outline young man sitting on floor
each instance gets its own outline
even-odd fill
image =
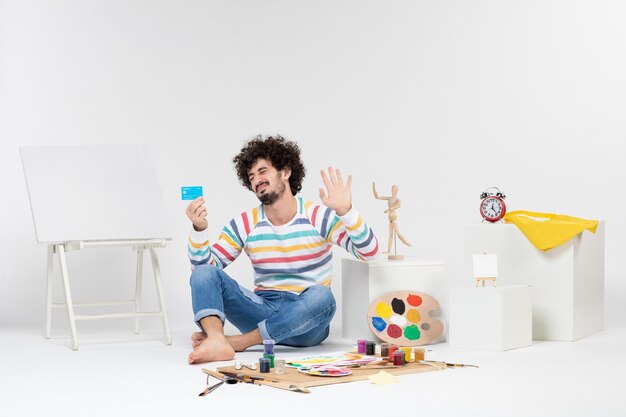
[[[372,231],[352,206],[350,175],[345,183],[339,169],[320,172],[326,191],[320,188],[321,205],[295,196],[301,189],[305,171],[297,144],[278,136],[264,138],[258,137],[248,142],[233,159],[240,182],[257,196],[262,204],[235,217],[226,224],[217,242],[211,245],[208,239],[205,201],[202,196],[189,203],[186,213],[194,225],[189,237],[188,252],[193,272],[190,279],[194,319],[202,331],[192,334],[193,350],[188,358],[188,363],[231,360],[236,353],[270,338],[278,344],[303,347],[316,345],[328,338],[330,322],[335,312],[336,303],[330,288],[332,277],[332,244],[340,246],[359,259],[370,260],[378,254],[378,242]],[[253,265],[255,291],[250,291],[240,285],[223,271],[242,251],[246,252]],[[223,325],[226,318],[241,331],[242,335],[224,336]]]

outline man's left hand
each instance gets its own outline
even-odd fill
[[[350,174],[345,185],[340,170],[329,167],[328,170],[328,177],[324,170],[321,170],[321,176],[327,190],[326,194],[322,188],[320,188],[320,197],[324,205],[335,211],[340,216],[344,215],[352,208],[351,199],[351,190],[350,190],[352,179]]]

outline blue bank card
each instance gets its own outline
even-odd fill
[[[203,191],[202,186],[184,186],[186,187],[181,187],[181,196],[182,200],[193,200],[199,197],[203,196]]]

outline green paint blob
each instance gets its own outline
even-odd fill
[[[421,334],[417,326],[415,325],[409,325],[411,326],[407,326],[404,330],[404,335],[406,339],[412,340],[416,340],[420,338]]]

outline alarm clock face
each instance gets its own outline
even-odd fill
[[[495,222],[501,219],[504,215],[504,204],[502,200],[498,198],[494,197],[487,197],[482,201],[480,209],[481,214],[486,220]]]

